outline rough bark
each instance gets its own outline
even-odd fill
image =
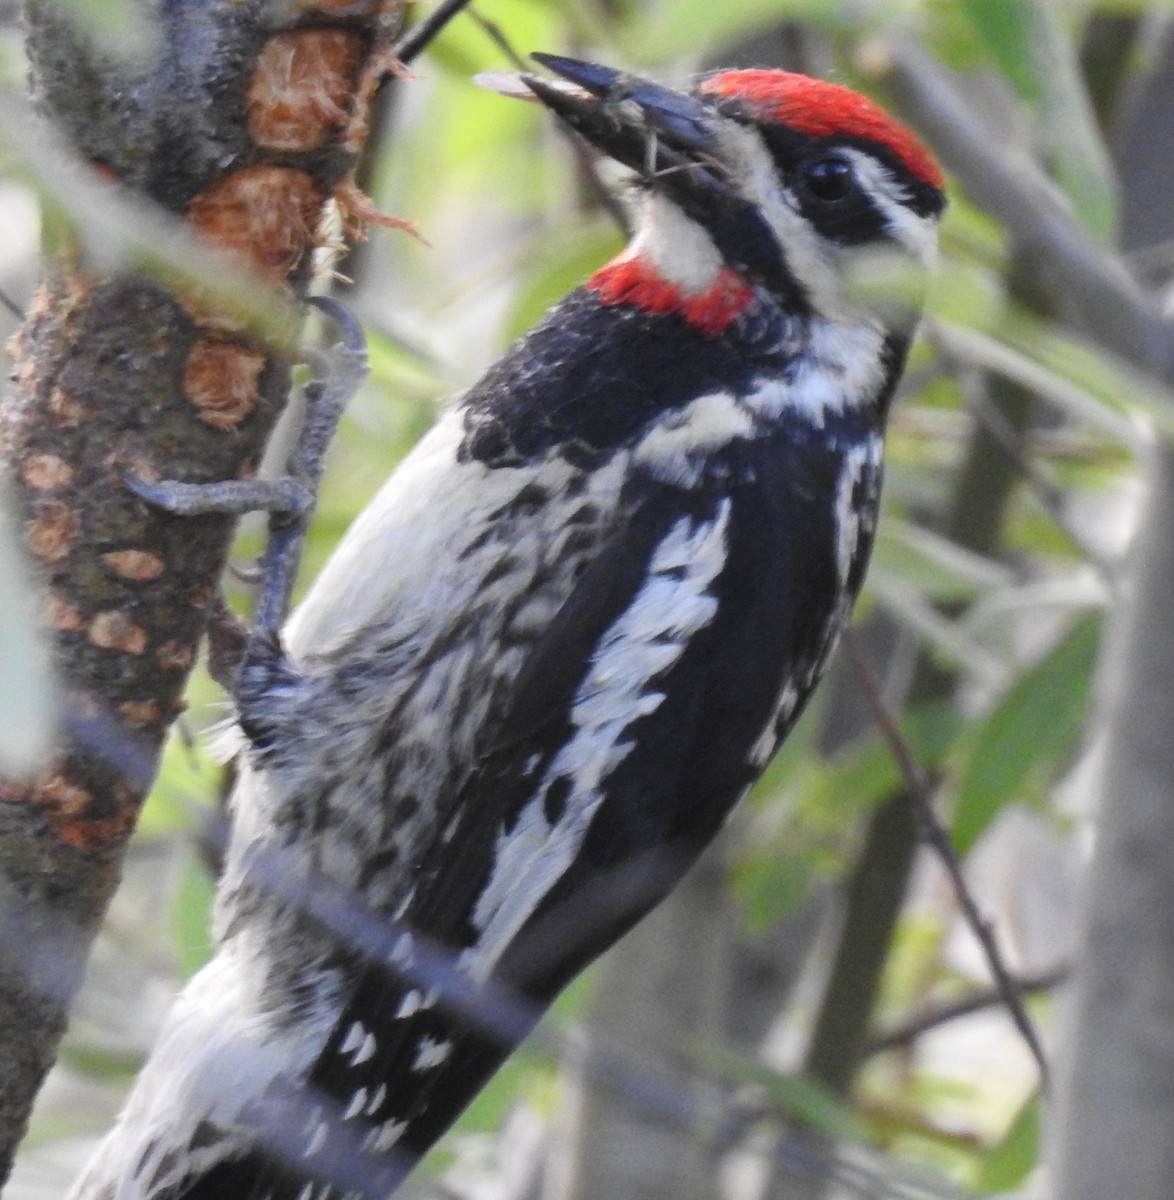
[[[225,517],[173,518],[143,503],[124,487],[123,474],[208,482],[252,474],[289,388],[290,355],[188,291],[169,288],[74,232],[57,237],[23,329],[14,341],[12,383],[0,413],[0,463],[32,565],[64,703],[53,753],[30,780],[0,780],[0,930],[0,1179],[6,1177],[33,1098],[54,1057],[90,942],[119,876],[121,859],[217,594],[233,528]],[[29,0],[25,11],[35,104],[82,161],[230,255],[267,287],[292,298],[305,292],[323,208],[331,199],[354,200],[346,182],[364,138],[365,107],[398,18],[400,0],[156,0],[150,58],[123,61],[98,47],[46,0]]]

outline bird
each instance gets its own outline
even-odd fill
[[[534,55],[554,78],[523,73],[519,85],[593,148],[633,172],[635,231],[625,249],[556,305],[438,419],[351,528],[278,637],[260,638],[235,694],[241,735],[228,850],[215,908],[216,953],[181,994],[119,1120],[70,1194],[84,1200],[384,1200],[467,1105],[563,986],[673,889],[759,775],[806,705],[861,587],[878,517],[885,423],[918,319],[917,302],[877,302],[860,283],[889,259],[920,280],[932,269],[945,197],[942,171],[921,140],[871,100],[839,84],[773,68],[717,70],[686,93],[610,67],[556,55]]]

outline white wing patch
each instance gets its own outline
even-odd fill
[[[472,977],[483,982],[530,915],[574,860],[603,795],[602,784],[634,747],[622,734],[639,716],[653,711],[665,698],[652,681],[679,659],[693,635],[713,619],[718,603],[709,590],[725,564],[730,501],[724,500],[713,520],[699,524],[685,517],[675,523],[652,555],[647,580],[632,602],[600,639],[589,671],[574,698],[570,719],[575,731],[551,763],[535,793],[511,829],[499,835],[493,871],[472,916],[480,937],[462,956],[462,964]],[[557,780],[570,786],[561,814],[552,824],[545,814],[546,792]]]
[[[861,547],[861,540],[871,534],[876,519],[876,509],[873,503],[860,504],[855,490],[862,481],[871,476],[873,488],[877,485],[883,449],[882,437],[874,435],[859,445],[844,452],[834,502],[836,571],[843,600],[829,615],[825,625],[822,649],[803,671],[786,679],[777,697],[767,723],[748,753],[748,762],[758,770],[764,768],[778,746],[781,731],[793,715],[801,697],[806,694],[836,639],[854,598],[847,593],[846,585]]]
[[[407,1019],[425,1007],[423,993],[417,989],[412,989],[407,992],[402,999],[398,1008],[393,1019]]]
[[[730,392],[715,392],[698,398],[653,426],[636,447],[632,462],[647,469],[652,478],[679,486],[692,486],[700,477],[705,457],[736,439],[754,436],[755,424],[753,413]]]
[[[404,1120],[396,1120],[392,1119],[385,1122],[371,1130],[365,1137],[363,1148],[378,1153],[384,1153],[391,1149],[402,1136],[408,1126],[408,1122]]]
[[[779,741],[778,728],[789,719],[794,711],[800,697],[799,687],[794,679],[788,679],[779,693],[763,731],[750,750],[747,761],[756,769],[761,770],[773,755]]]

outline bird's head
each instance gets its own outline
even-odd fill
[[[789,312],[844,316],[859,310],[859,278],[885,257],[922,271],[933,262],[944,198],[942,173],[931,154],[913,134],[872,101],[844,87],[777,69],[726,70],[706,77],[689,96],[608,67],[540,53],[534,59],[567,82],[522,76],[527,88],[590,144],[637,172],[646,197],[635,238],[622,261],[628,265],[623,287],[652,299],[661,283],[695,305],[703,326],[715,331],[739,307],[739,288],[768,294]]]

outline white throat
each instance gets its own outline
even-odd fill
[[[639,258],[650,263],[660,277],[676,286],[684,296],[704,292],[712,286],[724,264],[719,251],[704,228],[687,216],[676,204],[659,194],[649,193],[644,196],[637,231],[624,256],[630,258]]]

